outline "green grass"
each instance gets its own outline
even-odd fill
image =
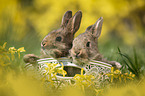
[[[121,53],[123,52],[119,49],[121,48],[118,48],[119,55],[121,56],[123,63],[123,68],[126,68],[126,71],[128,69],[130,71],[134,74],[136,75],[137,79],[140,79],[142,75],[145,75],[143,74],[145,70],[144,69],[144,62],[141,62],[142,57],[137,54],[135,49],[133,49],[133,54],[131,57],[130,54]]]

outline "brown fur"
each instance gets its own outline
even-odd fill
[[[59,29],[51,31],[42,41],[41,44],[41,55],[42,53],[41,57],[51,57],[55,58],[64,57],[68,55],[69,54],[69,50],[70,50],[72,46],[72,42],[74,38],[74,34],[76,33],[80,26],[82,16],[82,12],[80,11],[78,11],[72,18],[72,11],[67,11],[64,15],[62,19],[61,27]],[[35,57],[35,55],[33,54],[28,54],[24,56],[24,60],[26,63],[26,61],[28,62],[31,56]]]
[[[114,61],[109,61],[103,58],[103,56],[99,53],[98,46],[98,39],[101,34],[101,31],[103,22],[103,18],[101,16],[96,22],[95,24],[90,26],[86,29],[85,33],[80,34],[79,36],[75,38],[73,42],[73,46],[71,50],[70,49],[70,54],[72,58],[74,63],[77,64],[82,65],[86,64],[91,60],[95,60],[102,61],[108,63],[117,68],[120,68],[121,66],[118,62]]]

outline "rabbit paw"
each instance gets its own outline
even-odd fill
[[[122,66],[120,63],[115,61],[115,67],[118,69],[120,69]]]
[[[26,63],[35,64],[39,58],[39,57],[33,54],[26,54],[23,58],[24,62]]]

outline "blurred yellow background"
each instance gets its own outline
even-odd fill
[[[94,24],[98,18],[102,16],[104,19],[103,27],[101,36],[98,40],[102,43],[104,43],[110,40],[110,43],[117,40],[119,41],[117,44],[122,43],[135,46],[136,44],[144,48],[145,38],[145,0],[1,0],[0,7],[0,44],[2,44],[9,41],[21,42],[22,46],[23,46],[22,42],[23,43],[28,46],[31,41],[38,43],[39,47],[42,39],[51,31],[60,27],[62,17],[66,11],[71,10],[73,11],[73,14],[79,10],[81,10],[83,14],[81,25],[79,30],[76,34],[76,36],[81,33],[85,32],[85,29],[90,25]],[[24,43],[27,42],[26,44]]]

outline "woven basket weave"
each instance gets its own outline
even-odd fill
[[[81,70],[81,68],[84,68],[84,75],[92,75],[97,76],[99,74],[103,73],[107,73],[111,71],[112,64],[111,66],[110,64],[99,61],[93,60],[89,62],[90,63],[83,66],[80,66],[73,63],[72,63],[70,59],[64,57],[62,58],[58,58],[57,60],[53,58],[45,58],[37,60],[38,63],[37,70],[42,70],[40,71],[43,72],[45,71],[45,67],[48,67],[46,63],[51,63],[58,64],[57,67],[63,66],[62,65],[63,62],[64,67],[69,67],[76,68]],[[57,78],[60,79],[71,79],[74,77],[72,76],[73,77],[67,76],[65,77],[57,75]],[[32,64],[27,64],[28,69],[32,69],[30,68],[33,67]],[[36,71],[36,68],[32,68],[33,69],[35,69]]]

